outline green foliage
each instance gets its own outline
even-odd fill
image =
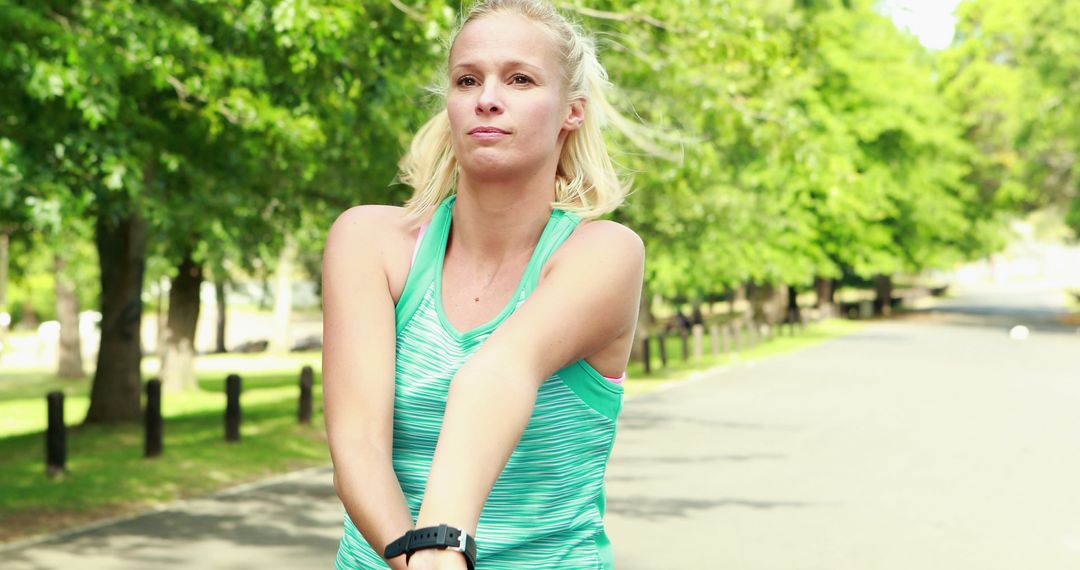
[[[1000,225],[997,208],[984,202],[968,180],[974,150],[963,137],[963,127],[940,93],[932,55],[864,2],[796,3],[781,0],[756,4],[732,2],[600,2],[579,11],[604,40],[605,61],[625,95],[623,105],[656,126],[678,130],[685,140],[683,159],[676,163],[634,155],[626,141],[618,141],[636,175],[637,191],[617,217],[641,232],[649,249],[647,280],[650,290],[668,297],[701,297],[750,280],[809,285],[814,277],[871,276],[942,267],[996,248]]]
[[[958,8],[957,41],[942,57],[943,82],[948,100],[964,122],[966,138],[979,150],[971,155],[971,180],[976,184],[982,199],[1024,210],[1050,205],[1071,204],[1071,212],[1080,209],[1080,172],[1077,165],[1080,154],[1080,108],[1074,103],[1080,95],[1080,4],[1045,0],[1018,3],[1001,0],[969,0]],[[1068,219],[1075,230],[1080,231],[1080,217],[1073,215]]]
[[[644,156],[629,140],[612,139],[620,161],[634,170],[637,191],[614,217],[638,229],[649,247],[647,286],[662,296],[700,298],[749,281],[809,285],[815,277],[872,276],[940,267],[998,248],[1002,211],[1075,196],[1080,110],[1066,103],[1077,92],[1076,3],[979,1],[963,4],[957,46],[934,56],[874,10],[871,2],[795,2],[573,0],[560,4],[600,37],[603,58],[621,92],[615,103],[682,142],[680,160]],[[343,209],[360,202],[400,203],[409,190],[393,183],[398,156],[437,103],[424,88],[440,79],[446,37],[458,6],[441,0],[418,4],[317,0],[141,3],[130,0],[26,6],[0,0],[0,105],[6,112],[0,126],[0,223],[27,232],[51,232],[77,218],[108,220],[138,211],[152,227],[153,274],[166,274],[190,250],[215,273],[268,274],[287,234],[301,243],[301,264],[315,275],[324,230]]]

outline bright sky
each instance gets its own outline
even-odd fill
[[[882,10],[885,14],[890,15],[898,27],[909,31],[916,35],[925,46],[932,49],[942,49],[948,46],[953,38],[955,21],[953,13],[960,0],[881,0]]]

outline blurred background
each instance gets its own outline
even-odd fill
[[[441,103],[427,89],[438,82],[460,3],[440,0],[0,1],[0,543],[328,462],[319,402],[320,266],[324,235],[338,214],[356,203],[401,204],[411,190],[395,181],[396,163],[414,133]],[[645,293],[626,395],[632,398],[730,361],[737,350],[746,358],[853,333],[861,322],[961,314],[991,317],[1015,338],[1046,329],[1074,337],[1057,354],[1080,350],[1080,110],[1080,2],[1073,0],[762,0],[562,1],[557,4],[596,35],[622,111],[684,142],[673,157],[650,156],[619,136],[610,140],[618,161],[632,172],[635,191],[612,217],[639,232],[648,247]],[[63,392],[68,454],[65,470],[46,478],[42,446],[48,392]],[[168,451],[154,461],[142,458],[145,381],[161,380]],[[244,448],[220,441],[226,373],[244,377]],[[304,365],[315,369],[315,420],[296,423],[297,378]],[[770,349],[765,341],[811,322],[810,337],[788,338],[791,347]]]

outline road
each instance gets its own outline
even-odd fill
[[[620,570],[699,568],[745,570],[909,570],[913,569],[1046,570],[1080,569],[1080,334],[1056,322],[1063,311],[1060,291],[1030,285],[969,291],[921,317],[873,324],[858,334],[628,403],[610,470],[608,523]],[[1033,334],[1024,341],[1011,340],[1007,330],[1018,323],[1029,327]]]
[[[797,353],[732,367],[626,402],[608,475],[608,526],[620,570],[713,569],[750,570],[1076,570],[1080,562],[1080,333],[1059,323],[1062,295],[1046,288],[1021,286],[968,292],[914,318],[872,323],[859,333]],[[0,551],[3,568],[329,568],[340,531],[341,509],[332,490],[330,470],[323,468],[181,504],[156,513],[81,530]],[[1020,323],[1033,331],[1027,340],[1012,340],[1007,330]]]

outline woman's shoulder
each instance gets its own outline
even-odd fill
[[[552,255],[545,267],[542,275],[546,275],[552,269],[563,263],[572,263],[576,260],[596,259],[599,255],[606,259],[616,260],[616,263],[638,264],[643,262],[645,249],[643,241],[637,233],[627,226],[610,220],[587,220],[580,223],[566,240]]]
[[[379,255],[378,262],[384,269],[391,292],[396,300],[408,274],[412,252],[417,240],[419,225],[409,219],[403,207],[384,205],[367,204],[352,207],[340,214],[329,231],[326,247],[342,247],[358,254]]]
[[[644,244],[642,238],[631,228],[623,224],[609,220],[587,220],[580,223],[566,240],[565,247],[560,249],[565,251],[604,249],[613,254],[633,254],[637,252],[644,253]]]
[[[374,204],[364,204],[351,207],[338,215],[333,227],[342,225],[375,229],[383,229],[389,231],[405,223],[405,208],[397,206]]]
[[[331,227],[328,239],[342,239],[350,242],[357,241],[368,244],[376,243],[392,245],[396,242],[407,239],[411,233],[414,238],[419,226],[407,220],[405,208],[396,206],[369,204],[352,207],[340,214]]]

